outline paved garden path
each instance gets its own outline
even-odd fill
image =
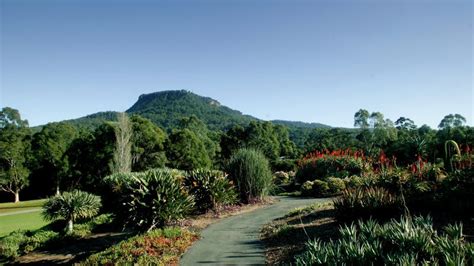
[[[184,266],[202,264],[229,265],[238,265],[242,264],[261,265],[265,265],[265,258],[264,247],[259,239],[260,231],[264,224],[271,222],[272,220],[285,215],[291,210],[298,207],[303,207],[317,202],[328,201],[324,199],[304,199],[288,197],[278,197],[279,201],[266,207],[247,213],[226,218],[210,226],[202,231],[200,240],[195,243],[183,256],[179,263]]]

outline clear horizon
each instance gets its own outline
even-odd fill
[[[221,104],[263,120],[286,120],[321,123],[336,127],[353,127],[353,114],[361,108],[380,112],[393,121],[402,116],[411,118],[419,126],[426,123],[434,129],[445,115],[455,112],[463,115],[472,127],[474,118],[472,5],[472,1],[417,1],[393,0],[381,2],[368,0],[358,1],[227,1],[109,1],[65,1],[1,0],[0,105],[16,108],[31,126],[80,117],[102,111],[124,111],[133,105],[141,94],[165,90],[185,90],[218,100]]]

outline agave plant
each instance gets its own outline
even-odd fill
[[[54,220],[60,218],[67,220],[67,226],[66,231],[70,234],[73,230],[73,224],[78,219],[90,218],[98,214],[101,205],[101,201],[100,197],[83,191],[75,190],[71,192],[65,192],[47,200],[43,206],[42,216],[47,220]]]

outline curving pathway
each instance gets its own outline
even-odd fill
[[[285,215],[292,209],[309,205],[313,203],[326,201],[329,199],[306,199],[287,197],[278,197],[279,201],[261,209],[239,215],[226,218],[210,226],[202,231],[200,240],[195,243],[183,256],[180,261],[180,264],[185,266],[190,265],[206,264],[225,265],[265,265],[265,252],[263,244],[259,240],[260,229],[266,224],[277,218]]]

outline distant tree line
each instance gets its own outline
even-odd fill
[[[395,157],[400,165],[411,163],[418,155],[434,162],[443,156],[444,143],[448,140],[455,140],[463,149],[474,145],[474,127],[465,126],[466,119],[458,114],[448,115],[443,118],[437,131],[426,125],[419,127],[409,118],[402,117],[393,122],[386,118],[379,112],[370,112],[362,109],[355,113],[354,120],[355,129],[327,128],[293,128],[262,121],[251,121],[245,125],[237,124],[223,130],[213,129],[195,116],[182,117],[176,125],[166,131],[148,119],[135,114],[130,116],[120,113],[114,121],[105,122],[96,127],[84,126],[67,122],[51,123],[44,126],[37,132],[33,133],[26,120],[22,120],[19,111],[5,106],[0,113],[0,190],[4,192],[1,199],[20,201],[20,191],[23,198],[35,198],[44,197],[75,189],[79,189],[91,192],[99,191],[103,185],[103,178],[115,172],[142,171],[155,168],[167,167],[188,170],[201,168],[208,169],[222,169],[228,164],[232,154],[240,148],[252,148],[260,150],[270,161],[273,170],[290,170],[295,167],[298,159],[308,152],[315,150],[360,149],[368,155],[375,155],[383,151],[386,155]]]

